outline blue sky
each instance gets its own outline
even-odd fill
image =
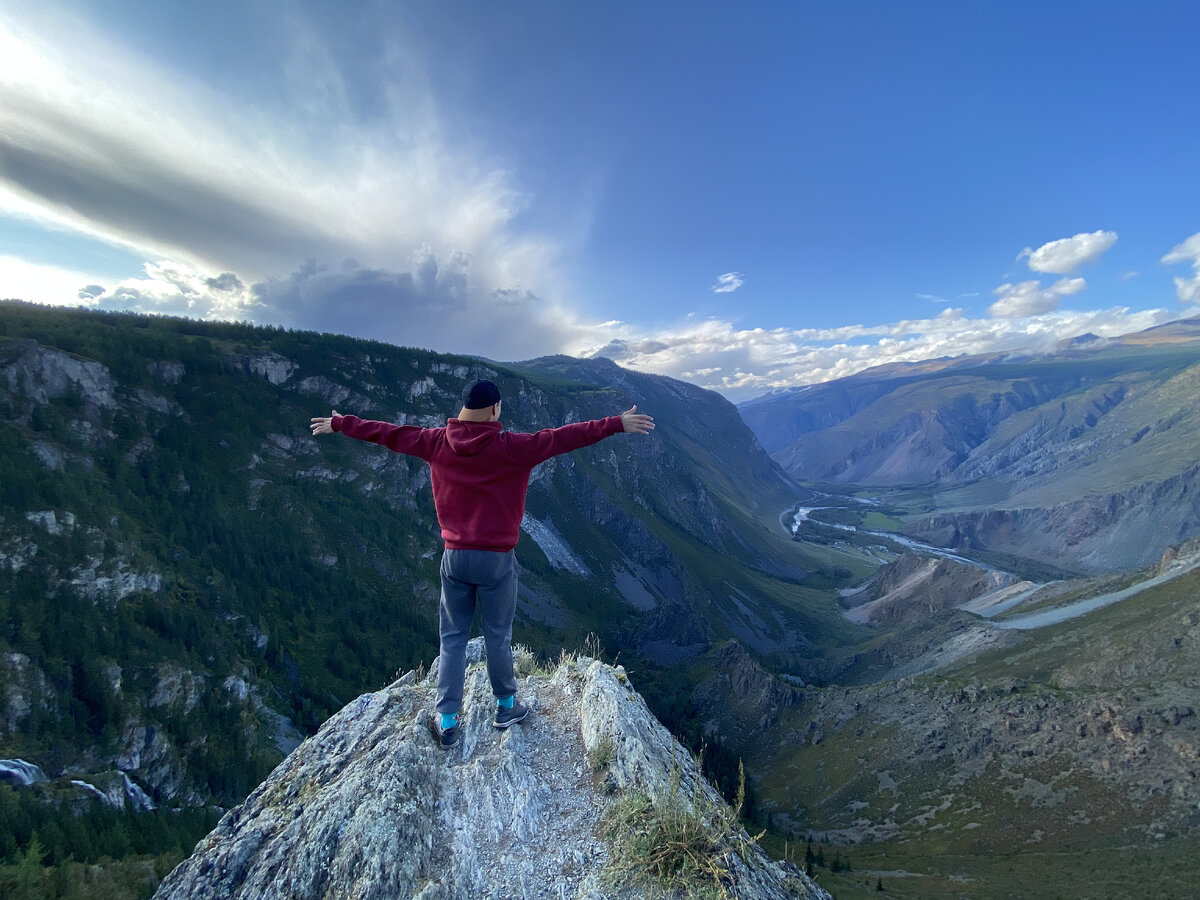
[[[1048,345],[1086,331],[1112,336],[1200,312],[1200,132],[1194,62],[1200,5],[1192,2],[768,2],[760,3],[366,2],[0,2],[0,296],[66,304],[279,323],[511,361],[552,353],[602,354],[633,368],[681,377],[738,400],[899,360]]]

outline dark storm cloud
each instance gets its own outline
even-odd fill
[[[337,269],[309,262],[285,279],[269,279],[252,286],[251,291],[264,319],[287,322],[295,327],[374,338],[398,344],[480,355],[495,359],[522,359],[559,350],[569,329],[533,292],[519,290],[492,290],[474,281],[470,256],[452,253],[447,261],[428,254],[417,261],[411,271],[397,271],[346,263]]]
[[[216,277],[205,279],[205,285],[209,288],[217,291],[226,292],[240,291],[244,288],[244,284],[236,274],[230,272],[226,272]]]

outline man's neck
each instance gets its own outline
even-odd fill
[[[495,407],[489,407],[474,410],[463,407],[460,411],[457,417],[458,421],[479,423],[484,422],[497,421],[499,417],[495,414]]]

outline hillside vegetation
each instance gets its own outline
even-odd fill
[[[686,666],[714,642],[735,636],[776,665],[800,672],[820,669],[822,656],[853,630],[810,579],[838,554],[790,541],[778,518],[796,490],[741,424],[735,408],[715,394],[664,378],[631,374],[604,360],[549,359],[508,366],[349,338],[244,325],[42,308],[11,302],[0,305],[0,694],[6,707],[0,739],[1,802],[0,862],[52,866],[66,896],[101,858],[156,860],[126,867],[112,896],[138,896],[161,875],[162,854],[177,854],[212,823],[206,808],[230,806],[245,797],[299,740],[353,698],[436,656],[437,565],[441,546],[424,464],[357,441],[309,436],[308,419],[331,410],[391,421],[438,426],[457,411],[462,384],[478,376],[496,380],[505,396],[505,427],[525,431],[619,413],[635,403],[659,422],[654,437],[639,440],[618,436],[536,470],[517,558],[523,572],[517,638],[549,657],[594,635],[600,650],[624,660],[661,717],[699,749]],[[714,748],[705,757],[712,778],[736,781],[737,760]]]

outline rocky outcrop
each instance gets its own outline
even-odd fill
[[[73,395],[80,397],[87,405],[97,408],[114,408],[117,403],[115,396],[116,385],[107,367],[97,361],[83,359],[57,349],[42,347],[32,340],[4,341],[0,347],[0,366],[8,392],[22,395],[35,404],[44,405],[52,399]]]
[[[696,884],[658,880],[639,869],[638,859],[613,852],[623,801],[633,796],[685,806],[714,830],[711,852],[722,877],[712,888],[738,898],[828,897],[793,866],[771,861],[734,821],[727,806],[701,776],[690,754],[654,719],[621,670],[587,658],[566,658],[552,671],[529,672],[533,660],[519,657],[520,697],[533,708],[527,721],[502,733],[491,728],[492,697],[484,668],[477,663],[469,670],[459,746],[442,752],[432,731],[433,673],[421,680],[412,672],[385,689],[354,700],[293,752],[242,805],[231,811],[159,888],[156,898],[389,897],[435,898],[528,897],[633,898],[649,894],[684,897]]]
[[[942,611],[959,606],[981,595],[1014,582],[1016,577],[998,571],[944,557],[931,557],[913,553],[905,553],[882,569],[864,589],[853,595],[847,617],[856,622],[895,625],[919,621]]]

